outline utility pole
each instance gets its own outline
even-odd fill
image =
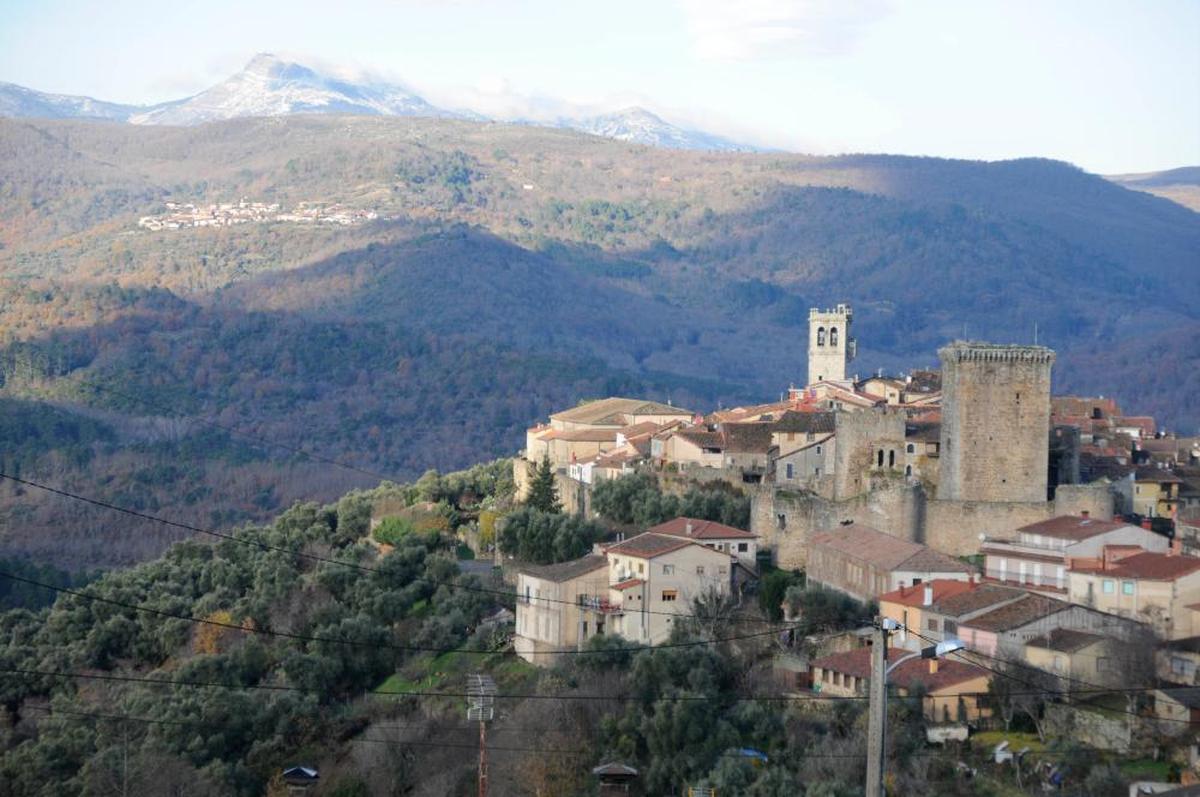
[[[872,633],[871,674],[869,689],[869,718],[867,745],[866,797],[884,797],[883,775],[885,752],[885,733],[887,702],[887,686],[886,681],[888,632],[878,619]]]
[[[468,677],[468,702],[467,717],[468,721],[479,721],[480,740],[478,770],[478,797],[488,797],[488,769],[486,739],[486,726],[494,717],[495,696],[497,689],[495,682],[489,675],[473,674]]]

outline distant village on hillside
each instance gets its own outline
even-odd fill
[[[279,203],[252,202],[243,198],[237,202],[200,205],[168,201],[165,213],[138,218],[138,227],[152,231],[173,230],[197,227],[216,227],[269,222],[353,226],[378,219],[376,211],[349,208],[339,204],[325,204],[313,202],[301,202],[289,211],[283,211]]]
[[[847,376],[856,347],[851,307],[810,311],[807,382],[779,402],[701,413],[657,401],[613,397],[562,410],[527,430],[525,450],[513,462],[518,494],[526,496],[540,469],[551,469],[564,510],[591,517],[596,486],[634,473],[651,472],[669,489],[721,484],[751,495],[749,529],[684,516],[603,545],[577,561],[518,568],[515,650],[540,666],[606,632],[648,645],[668,639],[673,617],[713,590],[739,600],[766,568],[804,569],[808,585],[825,587],[872,606],[901,629],[892,639],[899,649],[916,650],[950,637],[963,641],[967,653],[939,667],[913,661],[898,682],[925,694],[925,714],[943,733],[962,734],[987,708],[963,694],[985,694],[991,673],[986,658],[1002,657],[1099,691],[1128,679],[1138,655],[1162,688],[1153,694],[1153,712],[1139,725],[1098,712],[1077,740],[1102,749],[1128,749],[1140,735],[1200,714],[1200,440],[1160,433],[1151,417],[1127,415],[1111,399],[1051,395],[1052,349],[956,340],[938,351],[941,369],[859,379]],[[868,634],[860,629],[807,640],[787,639],[774,667],[787,694],[864,695],[870,678]]]

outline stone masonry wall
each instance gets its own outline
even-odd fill
[[[1051,368],[1056,355],[1046,347],[1001,345],[957,342],[938,350],[942,365],[943,399],[940,456],[939,498],[961,501],[1039,502],[1047,499]]]
[[[876,480],[870,492],[845,501],[832,501],[807,491],[776,490],[769,484],[752,491],[751,531],[759,536],[759,547],[771,549],[776,565],[786,568],[803,568],[807,558],[806,544],[814,531],[837,529],[845,519],[869,526],[904,539],[918,541],[923,519],[924,496],[919,487],[906,484],[901,480]]]
[[[834,498],[840,501],[863,494],[870,488],[872,477],[887,474],[899,475],[903,473],[905,462],[905,417],[900,410],[885,407],[853,412],[838,412],[835,417],[836,435],[834,470]],[[883,451],[883,466],[879,465],[879,451]]]

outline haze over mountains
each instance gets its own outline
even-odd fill
[[[83,97],[48,94],[14,84],[0,83],[0,116],[12,117],[101,119],[147,125],[190,125],[251,116],[276,116],[306,113],[371,115],[486,120],[484,115],[469,110],[437,108],[404,86],[371,78],[350,79],[327,75],[303,65],[262,53],[253,57],[242,71],[197,95],[152,106],[121,105]],[[713,135],[672,125],[644,108],[633,107],[595,116],[560,116],[545,120],[511,120],[525,123],[571,128],[614,139],[669,148],[723,151],[751,151],[756,148]]]
[[[774,153],[712,153],[646,147],[545,127],[374,113],[254,117],[183,126],[77,120],[0,119],[0,455],[4,468],[136,508],[215,526],[267,515],[297,499],[331,498],[374,477],[300,456],[296,448],[398,480],[506,455],[521,447],[524,426],[580,399],[612,394],[643,395],[700,410],[774,398],[803,375],[807,309],[846,300],[854,305],[860,374],[933,365],[937,347],[957,336],[1018,342],[1038,339],[1058,350],[1055,391],[1107,394],[1181,432],[1200,427],[1200,215],[1144,191],[1132,191],[1064,163],[1033,159],[994,163],[886,156],[815,157]],[[161,552],[170,535],[137,525],[117,544],[88,535],[94,515],[29,491],[8,492],[0,512],[0,551],[113,565]],[[243,198],[289,209],[306,202],[373,212],[377,220],[356,226],[275,221],[149,231],[138,220],[165,211],[165,203],[236,203]],[[405,105],[401,95],[362,91],[355,102]],[[289,102],[316,102],[293,86]],[[220,92],[194,108],[219,106]]]

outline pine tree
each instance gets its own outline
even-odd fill
[[[530,492],[527,505],[535,509],[545,512],[558,513],[562,511],[555,484],[555,475],[548,457],[544,456],[542,462],[538,467],[531,483]]]

